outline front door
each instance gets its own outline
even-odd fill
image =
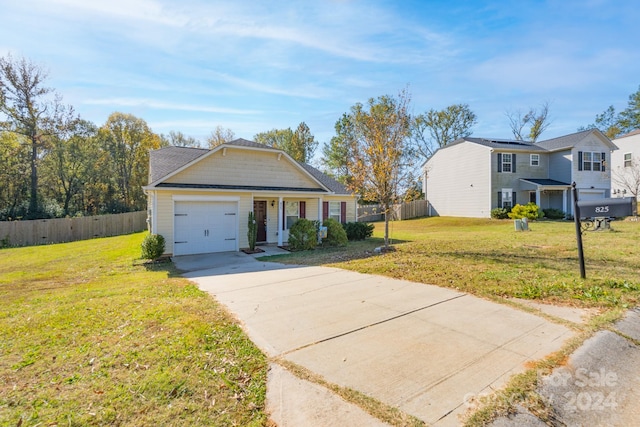
[[[257,226],[257,242],[266,242],[266,228],[267,212],[267,208],[266,201],[254,201],[254,209],[255,218]]]

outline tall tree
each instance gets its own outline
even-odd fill
[[[531,107],[524,115],[521,110],[509,111],[505,113],[509,121],[510,127],[516,140],[523,140],[527,139],[532,142],[536,142],[540,136],[548,127],[551,123],[549,116],[550,103],[547,101],[541,105],[540,110]]]
[[[350,168],[353,173],[352,180],[349,186],[353,191],[361,191],[364,198],[378,201],[381,205],[381,210],[385,215],[385,247],[389,246],[389,215],[391,208],[401,197],[401,191],[412,183],[413,177],[412,173],[414,156],[409,139],[411,127],[411,118],[409,112],[410,96],[406,88],[396,97],[387,95],[369,99],[366,105],[358,103],[352,107],[348,118],[353,126],[355,137]]]
[[[589,125],[585,126],[579,128],[578,131],[581,131],[589,129],[598,129],[604,133],[608,138],[613,139],[617,136],[621,134],[621,128],[618,122],[618,118],[616,114],[615,109],[613,105],[610,105],[604,112],[600,114],[596,115],[595,122]]]
[[[47,148],[52,137],[59,136],[67,132],[74,126],[77,119],[72,107],[62,105],[60,97],[50,88],[43,86],[48,74],[41,67],[24,58],[15,60],[10,56],[0,58],[0,129],[24,136],[24,140],[29,148],[30,179],[29,218],[36,218],[42,216],[39,200],[38,170],[43,151]]]
[[[328,173],[335,177],[340,182],[346,185],[350,183],[352,174],[350,170],[350,159],[354,150],[355,136],[355,130],[349,115],[345,113],[334,125],[336,135],[332,137],[329,143],[325,143],[323,147],[323,155],[321,161],[328,170]],[[357,190],[356,193],[361,194]]]
[[[578,131],[589,129],[596,128],[603,132],[608,138],[613,139],[619,136],[640,128],[640,86],[637,91],[629,95],[627,107],[617,114],[613,105],[609,106],[603,113],[596,115],[595,122],[586,126],[580,127]]]
[[[222,126],[218,125],[207,139],[207,143],[209,148],[213,148],[224,143],[229,142],[235,139],[235,135],[233,131],[227,128],[223,128]]]
[[[432,109],[425,113],[414,117],[412,125],[412,138],[416,145],[418,152],[426,159],[432,156],[435,151],[460,138],[470,136],[472,127],[477,123],[477,117],[471,110],[467,104],[455,104],[449,106],[442,110],[438,111]]]
[[[147,183],[148,177],[148,166],[149,150],[160,148],[161,144],[161,138],[152,132],[145,121],[130,114],[116,112],[111,114],[99,131],[99,137],[103,146],[109,154],[117,191],[121,205],[120,210],[124,211],[141,210],[145,208],[146,201],[141,187]]]
[[[184,135],[181,131],[170,131],[168,135],[161,134],[160,136],[163,146],[167,146],[194,147],[200,147],[201,145],[199,141],[193,137]]]
[[[24,216],[27,212],[25,203],[28,203],[29,183],[29,152],[27,143],[19,140],[26,137],[13,133],[0,131],[0,220],[12,220]]]
[[[619,125],[624,133],[630,132],[637,129],[640,129],[640,86],[637,91],[629,96],[627,108],[620,113],[619,118]]]
[[[291,128],[283,129],[273,129],[269,131],[259,133],[254,136],[255,141],[284,151],[297,161],[307,163],[311,160],[318,144],[305,122],[301,122],[294,132]]]
[[[78,212],[84,213],[85,209],[83,201],[80,197],[85,185],[94,173],[100,156],[99,148],[94,139],[98,128],[91,122],[82,120],[77,125],[74,133],[67,138],[54,138],[49,151],[43,162],[44,172],[44,177],[48,179],[48,191],[58,202],[62,204],[63,214],[68,215]],[[76,205],[72,210],[71,203],[76,198]]]

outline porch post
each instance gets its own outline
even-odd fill
[[[536,202],[538,206],[538,207],[542,208],[542,204],[540,187],[538,185],[536,188]]]
[[[278,246],[283,246],[283,230],[284,232],[283,221],[284,223],[283,216],[284,208],[283,204],[283,200],[282,196],[280,196],[278,202],[278,210],[277,208],[278,213],[277,218],[278,242]]]
[[[323,209],[322,204],[323,206],[323,201],[322,197],[319,197],[318,200],[318,217],[317,217],[319,222],[322,223],[323,219],[322,217],[323,213]]]
[[[563,191],[563,212],[568,213],[567,210],[567,191],[565,188]]]

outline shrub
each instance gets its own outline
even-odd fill
[[[316,226],[313,222],[307,219],[301,218],[296,221],[291,227],[289,231],[289,235],[288,244],[290,249],[294,251],[309,250],[314,249],[317,245],[318,240]]]
[[[363,222],[349,222],[344,224],[343,224],[347,237],[349,241],[358,240],[363,240],[372,236],[374,228],[374,225],[369,223]]]
[[[508,211],[504,208],[495,208],[491,210],[491,218],[496,219],[507,219],[508,217]]]
[[[255,215],[253,211],[248,212],[248,230],[247,234],[249,247],[250,251],[254,251],[255,249],[257,237],[257,229],[258,227],[255,219]]]
[[[565,212],[559,209],[551,208],[547,208],[549,209],[543,209],[543,211],[545,218],[552,219],[564,219],[565,217]]]
[[[164,253],[165,247],[165,240],[163,236],[158,234],[148,234],[144,239],[142,243],[142,258],[147,259],[154,260],[158,258]]]
[[[327,218],[327,219],[323,221],[323,226],[327,227],[327,237],[323,239],[323,246],[342,246],[346,245],[348,241],[346,232],[342,226],[339,222],[331,218]]]
[[[508,215],[509,218],[514,219],[519,219],[526,218],[530,220],[535,220],[544,216],[544,215],[538,206],[534,203],[531,202],[525,205],[516,204]]]

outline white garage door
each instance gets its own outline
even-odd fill
[[[604,197],[604,191],[602,190],[591,191],[587,190],[580,190],[578,196],[578,200],[582,201],[591,200],[596,200],[603,199]]]
[[[237,250],[237,202],[210,202],[188,201],[176,201],[174,209],[174,255],[180,255],[232,251]]]

